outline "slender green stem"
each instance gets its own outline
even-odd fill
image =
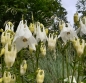
[[[18,56],[21,56],[17,58],[17,61],[18,61],[18,68],[19,68],[19,72],[18,73],[19,73],[18,79],[20,83],[24,83],[22,82],[22,78],[20,73],[20,65],[22,60],[22,50],[18,53]],[[20,60],[19,59],[20,59]],[[19,61],[18,61],[19,60]]]
[[[73,75],[74,77],[75,69],[76,63],[74,63],[73,71],[72,76],[71,83],[73,83]]]
[[[31,56],[31,61],[33,65],[32,65],[35,72],[34,61],[32,55]]]
[[[62,83],[64,83],[64,55],[61,56],[63,56],[62,67],[63,68],[62,73],[63,79]]]
[[[39,44],[36,48],[36,71],[38,69],[39,65],[38,66],[39,62],[39,58],[40,46],[40,41]]]
[[[3,76],[4,71],[4,67],[3,56],[1,58],[1,64],[2,74]]]
[[[22,83],[24,83],[24,77],[22,76],[21,75]]]
[[[38,69],[39,58],[37,56],[36,61],[36,66]]]
[[[1,56],[1,66],[2,76],[3,74],[3,61]]]
[[[78,69],[78,72],[77,83],[79,83],[80,71],[81,61],[81,57],[79,57]]]
[[[67,49],[66,52],[66,65],[67,71],[68,83],[69,81],[69,69],[68,64],[68,60]]]
[[[76,64],[77,54],[75,54],[75,56],[74,63],[72,76],[71,83],[73,83],[73,78],[76,68],[76,66],[77,62]]]

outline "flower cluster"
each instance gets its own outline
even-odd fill
[[[9,71],[13,66],[17,58],[17,54],[23,50],[24,49],[29,49],[28,51],[34,52],[36,56],[36,60],[35,60],[37,67],[38,68],[35,68],[37,72],[35,76],[36,76],[36,82],[39,83],[43,83],[44,81],[45,73],[43,69],[39,68],[38,63],[38,59],[39,61],[40,55],[41,55],[45,57],[47,54],[47,48],[49,51],[53,51],[55,52],[57,46],[57,42],[61,39],[60,38],[62,39],[61,43],[63,47],[61,48],[63,48],[67,45],[68,41],[70,41],[75,49],[77,53],[77,55],[81,56],[84,52],[85,46],[85,42],[84,38],[82,38],[83,35],[86,35],[86,17],[80,18],[80,21],[77,13],[75,14],[74,15],[74,21],[76,25],[78,21],[79,26],[77,30],[74,30],[76,29],[72,27],[70,23],[67,23],[62,20],[58,21],[57,22],[55,17],[55,20],[54,18],[55,24],[58,22],[59,26],[58,27],[59,29],[58,34],[53,31],[54,32],[49,32],[48,29],[46,29],[42,23],[38,22],[32,23],[28,26],[28,24],[26,20],[22,20],[20,21],[18,26],[16,32],[14,32],[14,26],[11,22],[7,22],[5,26],[5,30],[2,32],[1,37],[1,41],[2,47],[0,55],[1,58],[3,54],[4,56],[4,60],[7,71],[4,71],[3,76],[0,80],[1,82],[3,81],[5,83],[15,83],[16,79],[16,76],[12,73]],[[26,74],[28,67],[27,60],[23,59],[21,59],[19,64],[20,72],[19,72],[21,76],[24,76]],[[72,79],[74,83],[76,83],[75,77],[71,76],[69,76],[69,78],[62,80],[65,82],[69,80],[69,83],[71,83],[71,79]],[[80,36],[77,35],[80,33]],[[83,39],[78,38],[80,37]],[[63,52],[63,51],[64,50],[60,51]]]

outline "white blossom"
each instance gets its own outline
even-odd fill
[[[37,41],[41,41],[40,40],[44,42],[47,40],[47,36],[44,28],[44,25],[39,23],[38,21],[37,24],[37,28],[36,37]],[[41,31],[41,29],[42,29],[42,30]]]
[[[80,18],[80,27],[76,30],[78,34],[80,31],[80,36],[83,37],[81,36],[86,35],[86,17],[82,18],[84,19],[84,24],[83,22]]]
[[[20,22],[17,29],[13,42],[14,43],[15,43],[18,51],[19,51],[23,48],[29,47],[27,46],[30,45],[28,46],[34,50],[36,50],[35,46],[37,43],[36,39],[32,36],[32,34],[27,25],[27,20],[25,24],[24,25],[23,20],[21,21]]]
[[[15,45],[12,45],[10,49],[11,49],[9,52],[8,47],[8,42],[5,46],[5,53],[4,60],[7,68],[8,68],[12,67],[15,61],[16,55],[17,55],[17,51]]]
[[[73,81],[73,83],[77,83],[75,77],[73,76],[69,76],[69,78],[65,78],[64,81],[66,83],[66,82],[71,83],[72,77],[73,79],[72,83]],[[68,82],[68,80],[69,80],[69,81]]]
[[[61,34],[57,37],[59,38],[60,36],[65,44],[66,44],[67,40],[74,40],[72,39],[77,38],[77,35],[74,28],[69,24],[71,23],[67,23],[67,28],[65,25],[63,28],[60,33]]]
[[[48,46],[50,50],[55,50],[57,37],[56,34],[54,38],[54,34],[49,34],[48,41]]]

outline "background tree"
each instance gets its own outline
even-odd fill
[[[81,14],[86,15],[86,0],[78,0],[76,6],[78,13],[83,13]]]
[[[1,0],[0,3],[1,3],[0,8],[0,25],[2,29],[3,25],[7,20],[10,21],[14,22],[16,26],[17,26],[22,16],[23,15],[24,15],[24,19],[28,20],[28,24],[29,23],[33,20],[31,20],[31,15],[33,12],[34,21],[38,21],[42,22],[45,26],[49,24],[49,21],[51,17],[53,14],[57,14],[57,16],[65,20],[66,20],[66,16],[67,12],[66,11],[61,5],[60,0],[20,0],[22,1],[18,0],[13,0],[15,1],[11,0],[7,1],[8,0]]]

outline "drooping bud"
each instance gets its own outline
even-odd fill
[[[6,39],[5,32],[2,32],[1,39],[2,46],[3,45],[5,45],[6,41]]]
[[[31,22],[29,28],[32,33],[34,33],[35,28],[34,30],[34,24],[32,23]]]
[[[46,46],[43,44],[41,44],[40,49],[41,54],[44,56],[46,55]]]
[[[2,83],[3,79],[4,78],[0,78],[0,83]]]
[[[16,80],[16,76],[13,74],[12,73],[10,83],[15,83]]]
[[[3,32],[3,29],[1,27],[0,32]]]
[[[3,48],[1,49],[0,58],[5,52],[5,48]]]
[[[43,83],[44,79],[44,70],[39,69],[37,73],[36,79],[37,83]]]
[[[6,33],[6,42],[7,42],[10,47],[11,45],[11,34],[10,33]]]
[[[8,42],[5,46],[5,53],[4,60],[7,68],[8,68],[12,67],[15,61],[17,51],[15,45],[12,45],[10,49],[10,52],[8,48],[9,48],[8,44]]]
[[[61,31],[65,25],[65,23],[62,19],[60,22],[59,20],[59,30]]]
[[[27,68],[27,64],[26,60],[23,60],[20,66],[20,74],[23,75],[26,73]]]
[[[80,42],[80,39],[76,38],[78,39],[76,39],[73,41],[73,45],[76,50],[77,53],[80,57],[84,52],[85,44],[85,40],[82,39],[82,42]]]
[[[77,11],[74,15],[74,21],[75,25],[79,20],[79,17]]]
[[[11,73],[7,71],[5,71],[3,77],[3,79],[4,83],[10,83],[11,79]]]
[[[83,24],[85,24],[86,27],[86,16],[85,16],[82,18]]]
[[[45,29],[46,35],[48,35],[48,28]]]

